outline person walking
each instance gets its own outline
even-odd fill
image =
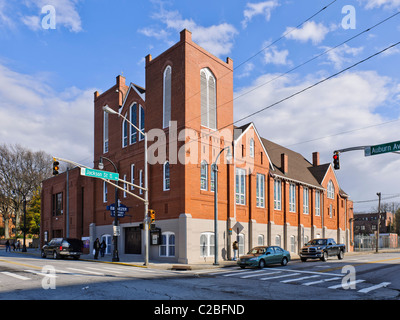
[[[95,249],[94,259],[98,259],[98,256],[100,248],[100,243],[98,238],[97,237],[94,243],[94,251]]]
[[[6,244],[6,253],[8,249],[9,252],[11,252],[11,248],[9,240],[7,239],[5,246]]]
[[[232,245],[234,253],[234,255],[233,260],[236,261],[237,259],[237,253],[239,248],[238,243],[237,241],[234,241]]]
[[[106,244],[104,238],[103,239],[103,240],[100,245],[100,251],[101,257],[104,257],[106,248]]]

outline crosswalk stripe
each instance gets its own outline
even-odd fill
[[[280,281],[283,283],[287,283],[290,282],[299,281],[311,278],[319,277],[319,275],[314,275],[310,276],[308,276],[292,279]]]
[[[333,278],[324,279],[320,280],[311,282],[303,283],[302,285],[310,286],[311,285],[327,282],[337,280],[343,279],[340,277],[335,277]]]
[[[101,273],[93,271],[86,270],[74,268],[67,267],[69,268],[65,268],[67,269],[81,273],[81,272],[86,273],[97,275],[101,275],[104,276],[104,273]]]
[[[22,280],[31,280],[30,278],[19,275],[9,272],[4,271],[0,273],[2,273],[2,274],[16,278]]]
[[[87,267],[85,268],[97,271],[101,271],[108,272],[116,273],[120,274],[124,272],[120,271],[119,271],[109,268],[101,267],[103,268],[95,268]]]
[[[28,272],[42,276],[43,276],[51,278],[55,278],[58,277],[54,274],[49,274],[40,272],[42,271],[30,270],[25,270],[23,271]]]
[[[293,276],[301,274],[299,273],[291,273],[293,274],[289,274],[277,276],[272,277],[262,278],[259,280],[267,280],[281,278]]]
[[[384,287],[386,287],[392,283],[390,282],[382,282],[384,283],[377,284],[377,285],[362,289],[357,292],[366,293],[367,293],[374,290]]]
[[[352,281],[348,283],[344,284],[349,287],[353,285],[354,284],[360,283],[366,281],[364,280],[355,280],[357,281]],[[332,286],[327,288],[331,289],[335,289],[342,288],[343,286],[342,282],[341,284]]]
[[[260,276],[260,275],[260,274],[257,273],[258,274],[253,274],[256,273],[256,271],[254,273],[249,275],[239,277],[243,279],[253,277]],[[281,271],[269,272],[263,271],[263,273],[261,275],[270,275],[273,274],[281,273]]]

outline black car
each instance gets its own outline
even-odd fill
[[[43,259],[47,257],[47,256],[51,256],[55,259],[72,256],[75,259],[79,259],[81,254],[83,254],[82,250],[83,248],[83,243],[80,239],[64,238],[53,238],[50,242],[42,247],[41,255]]]

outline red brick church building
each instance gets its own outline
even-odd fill
[[[150,260],[188,263],[214,261],[214,204],[215,178],[212,166],[221,150],[225,149],[218,159],[218,259],[231,259],[232,241],[238,240],[240,255],[256,245],[278,245],[294,253],[308,240],[318,237],[332,237],[352,250],[352,203],[348,196],[340,187],[331,164],[320,164],[317,151],[311,155],[312,161],[308,161],[301,155],[261,137],[252,122],[237,128],[233,124],[233,61],[229,58],[223,61],[209,53],[192,41],[190,31],[184,29],[180,35],[180,41],[157,57],[147,56],[145,70],[146,79],[145,88],[127,82],[123,76],[117,76],[115,85],[103,93],[94,92],[94,149],[93,168],[98,169],[100,157],[106,157],[116,164],[120,178],[139,186],[144,185],[144,137],[121,117],[104,112],[106,106],[123,115],[148,135],[148,166],[149,208],[156,211],[155,231],[151,236],[160,235],[160,241],[150,241]],[[78,167],[43,182],[42,201],[41,239],[43,243],[54,237],[66,236],[83,239],[92,247],[95,238],[107,240],[107,254],[112,252],[113,219],[106,207],[114,204],[114,187],[99,179],[82,176]],[[118,245],[120,253],[144,255],[144,203],[121,189],[117,197],[129,212],[118,221],[121,229]],[[126,190],[142,197],[144,190],[119,182]],[[104,161],[104,171],[115,171],[110,163]],[[228,160],[227,148],[233,156]]]

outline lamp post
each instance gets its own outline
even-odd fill
[[[214,261],[213,265],[219,265],[218,260],[218,171],[217,162],[219,158],[219,157],[226,148],[228,150],[226,158],[229,162],[232,157],[230,149],[230,146],[227,146],[220,151],[211,167],[211,169],[214,173]]]
[[[119,226],[118,217],[118,210],[119,206],[118,199],[118,187],[115,187],[115,204],[114,208],[115,210],[114,229],[113,235],[114,245],[112,261],[114,262],[118,262],[119,260],[118,245],[118,224]],[[118,173],[118,171],[116,165],[109,159],[105,157],[101,156],[100,155],[99,169],[102,170],[104,169],[103,159],[104,159],[110,162],[113,166],[116,173]],[[116,181],[116,185],[118,186],[118,181]]]
[[[104,106],[103,109],[106,113],[117,115],[125,120],[141,134],[144,136],[144,199],[141,200],[144,202],[144,217],[145,239],[145,258],[144,265],[148,265],[149,261],[149,228],[148,205],[148,171],[147,148],[147,134],[148,133],[144,132],[135,125],[129,121],[126,117],[107,106]]]

